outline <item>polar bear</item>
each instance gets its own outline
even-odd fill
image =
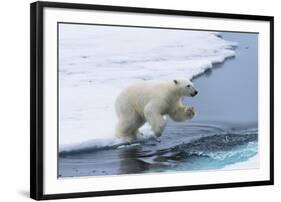
[[[138,133],[138,129],[147,122],[151,127],[156,137],[161,136],[166,124],[166,120],[162,117],[167,114],[173,121],[180,122],[191,119],[195,114],[193,107],[184,106],[181,101],[182,97],[186,96],[188,97],[192,97],[196,95],[197,91],[194,87],[193,83],[189,80],[168,80],[170,81],[148,82],[144,82],[132,85],[120,93],[115,102],[115,109],[118,119],[115,135],[120,138],[128,142],[133,142],[136,138]]]

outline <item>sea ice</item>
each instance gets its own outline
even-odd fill
[[[114,135],[114,130],[116,119],[114,108],[115,99],[121,90],[132,83],[149,80],[165,80],[179,78],[185,78],[189,79],[203,72],[215,63],[221,63],[227,58],[235,55],[234,47],[238,44],[222,39],[216,32],[183,30],[141,28],[85,25],[59,24],[59,143],[60,151],[72,147],[84,145],[105,142],[101,140],[107,140],[108,144],[112,143]]]

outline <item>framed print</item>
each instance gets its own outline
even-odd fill
[[[31,170],[30,188],[31,197],[36,200],[127,194],[192,190],[263,185],[273,185],[273,62],[274,58],[273,45],[273,16],[264,16],[142,8],[47,2],[36,2],[31,4]]]

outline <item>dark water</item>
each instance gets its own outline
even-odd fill
[[[197,114],[195,118],[189,123],[176,123],[169,120],[164,133],[156,142],[154,139],[147,140],[129,145],[113,145],[101,149],[93,148],[89,148],[84,150],[60,153],[59,160],[59,176],[65,177],[76,176],[84,176],[129,174],[155,172],[203,170],[212,169],[219,169],[234,163],[248,160],[252,156],[257,155],[258,129],[258,119],[257,115],[258,105],[257,73],[258,69],[257,58],[258,46],[258,34],[222,33],[222,37],[228,40],[238,42],[239,46],[236,49],[236,57],[229,59],[222,64],[216,64],[214,68],[207,71],[193,81],[199,93],[195,98],[188,98],[184,100],[185,104],[191,105],[195,107]]]
[[[227,61],[222,64],[215,65],[215,68],[211,69],[197,79],[194,80],[195,86],[199,89],[199,94],[195,98],[187,99],[187,102],[195,107],[198,111],[198,115],[193,121],[212,120],[234,124],[250,124],[257,123],[258,109],[258,34],[226,33],[222,33],[222,37],[228,40],[238,42],[238,46],[236,49],[236,56],[227,60]]]

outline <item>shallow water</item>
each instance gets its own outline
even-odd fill
[[[222,64],[217,64],[214,69],[210,69],[193,81],[199,93],[195,98],[188,98],[184,100],[185,104],[194,106],[197,114],[195,118],[189,123],[176,123],[168,120],[167,126],[161,137],[157,140],[153,139],[144,139],[130,145],[120,144],[115,144],[100,148],[91,147],[73,151],[65,152],[61,152],[59,156],[59,176],[64,177],[127,174],[145,173],[152,172],[183,171],[215,169],[220,169],[237,162],[245,161],[257,154],[258,148],[257,93],[257,34],[221,33],[222,37],[228,40],[238,42],[239,46],[236,50],[236,57],[228,60]]]

